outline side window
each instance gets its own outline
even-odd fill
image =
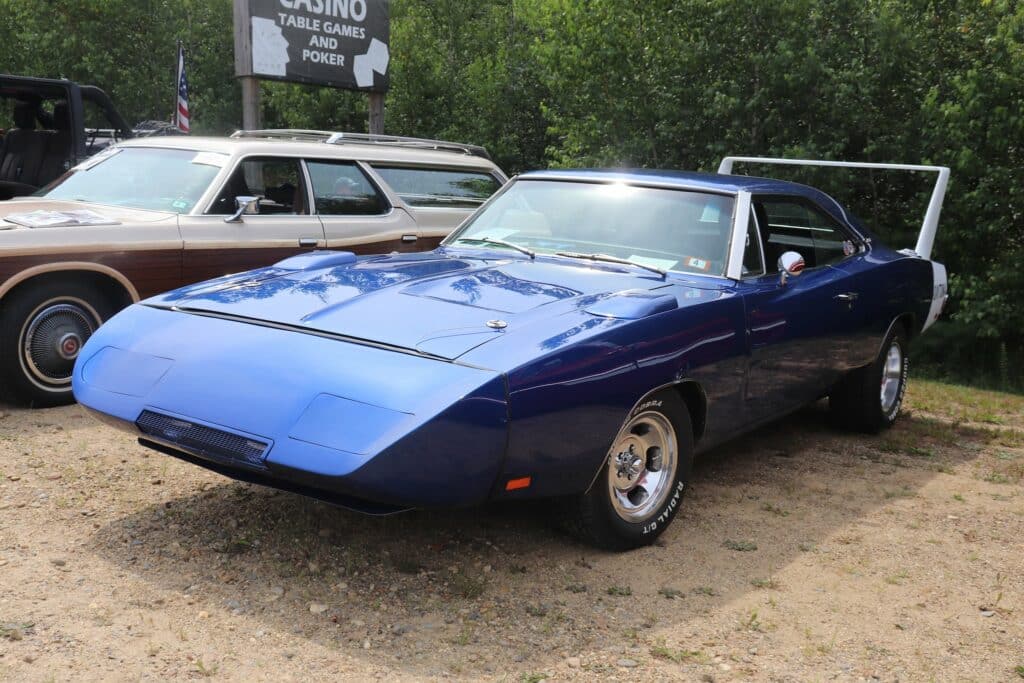
[[[757,219],[755,212],[752,210],[749,220],[743,259],[743,277],[753,277],[765,274],[765,266],[762,251]]]
[[[248,158],[240,163],[229,178],[221,192],[207,213],[217,215],[229,215],[236,210],[235,198],[239,196],[260,196],[259,213],[265,215],[303,215],[308,213],[306,205],[306,194],[298,159],[288,158]]]
[[[323,215],[378,215],[386,212],[388,208],[386,200],[358,166],[351,162],[335,162],[306,160],[313,191],[316,213]]]
[[[499,181],[491,175],[485,172],[416,167],[398,167],[380,166],[375,164],[374,168],[402,199],[411,206],[420,207],[450,207],[454,206],[475,208],[488,199],[500,186]]]
[[[797,251],[803,256],[808,268],[832,264],[840,261],[853,252],[855,247],[851,239],[835,220],[819,209],[806,201],[790,199],[765,199],[757,202],[756,211],[762,223],[761,229],[765,248],[765,256],[769,269],[775,270],[779,256],[786,251]]]

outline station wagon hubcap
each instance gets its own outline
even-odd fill
[[[657,412],[645,412],[635,416],[624,426],[611,450],[608,471],[608,484],[613,508],[622,519],[631,522],[643,522],[661,507],[667,498],[676,474],[677,459],[677,442],[674,428],[666,417]]]
[[[23,329],[21,343],[23,363],[32,381],[46,389],[65,389],[69,384],[74,363],[83,345],[99,326],[98,315],[83,301],[62,299],[45,303],[36,309],[28,319]]]
[[[890,412],[898,399],[903,370],[903,360],[901,348],[898,342],[893,342],[888,351],[883,367],[881,381],[880,399],[882,411],[886,413]]]

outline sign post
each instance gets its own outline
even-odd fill
[[[248,129],[260,127],[258,78],[314,84],[368,92],[370,108],[370,133],[383,133],[384,95],[389,86],[390,39],[389,0],[234,0],[235,74],[242,79],[244,128]]]

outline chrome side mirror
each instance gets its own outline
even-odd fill
[[[259,203],[260,197],[256,196],[236,196],[235,200],[237,208],[236,212],[232,215],[224,219],[226,223],[237,223],[242,222],[242,215],[255,215],[259,213]]]
[[[798,252],[792,251],[786,251],[778,258],[778,269],[780,273],[780,285],[785,285],[789,277],[794,277],[799,275],[805,269],[805,262],[802,256]]]

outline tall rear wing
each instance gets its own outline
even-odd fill
[[[857,162],[847,162],[816,160],[805,160],[774,158],[729,156],[722,160],[718,170],[719,174],[731,174],[734,162],[783,165],[835,167],[886,170],[936,172],[938,176],[927,208],[914,252],[924,259],[930,259],[942,206],[947,187],[950,172],[949,167],[916,165]]]

